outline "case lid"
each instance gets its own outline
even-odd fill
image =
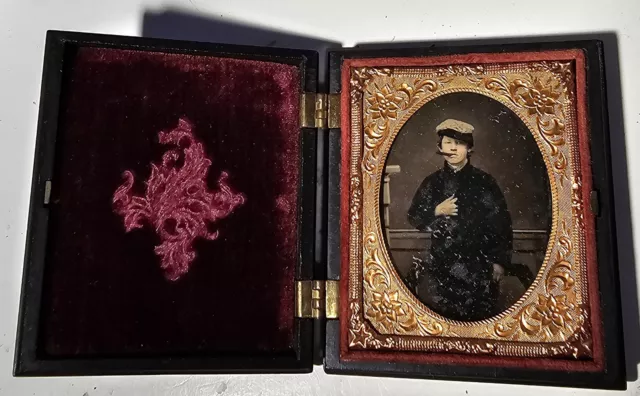
[[[295,317],[295,283],[314,279],[316,129],[300,127],[304,93],[317,91],[317,53],[312,51],[215,44],[52,31],[47,36],[15,366],[15,375],[84,375],[174,373],[308,372],[313,368],[313,319]]]

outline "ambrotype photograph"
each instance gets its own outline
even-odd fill
[[[381,189],[381,214],[387,247],[393,263],[406,286],[418,299],[434,312],[448,319],[459,321],[475,321],[487,319],[502,312],[517,302],[534,280],[544,260],[552,221],[550,184],[542,154],[529,128],[514,112],[498,101],[487,96],[469,92],[445,94],[427,102],[408,119],[396,137],[387,158]]]

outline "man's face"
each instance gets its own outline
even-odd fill
[[[464,162],[467,157],[468,147],[466,143],[452,138],[447,136],[444,136],[441,143],[441,150],[444,155],[446,161],[451,165],[455,166],[460,165]]]

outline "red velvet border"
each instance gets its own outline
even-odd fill
[[[341,137],[342,141],[341,162],[341,184],[343,188],[341,192],[341,276],[340,287],[342,296],[347,296],[341,301],[340,340],[340,359],[344,361],[378,361],[423,364],[476,365],[552,370],[597,372],[604,370],[604,350],[599,295],[595,227],[593,214],[589,205],[584,205],[585,211],[587,277],[589,284],[591,319],[593,342],[593,360],[576,361],[553,358],[534,358],[483,356],[443,353],[424,353],[393,351],[386,352],[376,351],[350,350],[348,346],[348,320],[349,314],[348,297],[349,264],[349,190],[350,148],[351,139],[349,82],[351,68],[360,67],[426,66],[476,63],[503,63],[536,61],[571,60],[576,61],[577,120],[582,182],[582,197],[588,197],[592,187],[589,144],[589,130],[587,110],[585,63],[584,54],[581,50],[564,50],[560,51],[525,52],[521,53],[483,53],[429,57],[397,58],[344,59],[341,72],[342,89],[341,98]]]

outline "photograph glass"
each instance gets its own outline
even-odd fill
[[[428,101],[409,118],[397,134],[386,161],[381,191],[381,214],[386,245],[393,263],[405,285],[428,308],[447,319],[459,321],[476,321],[490,318],[509,308],[519,300],[533,282],[545,258],[552,221],[550,184],[546,167],[539,147],[526,124],[506,106],[488,96],[469,92],[458,92],[443,95]]]

